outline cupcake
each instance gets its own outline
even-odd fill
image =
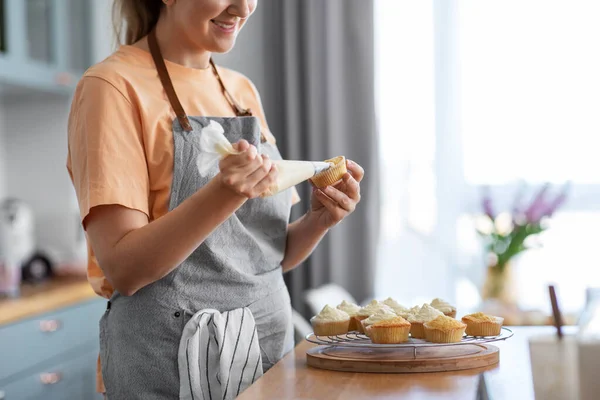
[[[428,304],[424,304],[415,312],[410,314],[407,319],[411,324],[410,332],[412,338],[418,338],[420,339],[425,338],[424,323],[432,320],[440,316],[444,315],[442,312],[432,307]]]
[[[500,333],[504,319],[501,317],[491,316],[480,312],[472,314],[466,315],[462,317],[462,322],[467,325],[466,330],[467,335],[474,336],[498,336]]]
[[[357,323],[356,319],[352,317],[354,317],[361,308],[361,307],[353,303],[347,302],[344,299],[336,308],[345,312],[351,317],[350,322],[348,330],[351,331],[358,331]]]
[[[367,333],[373,343],[380,344],[391,344],[400,343],[408,341],[411,324],[403,318],[397,316],[393,318],[385,319],[374,323],[366,327]]]
[[[361,322],[362,320],[366,319],[377,312],[378,310],[385,309],[388,311],[393,312],[393,310],[388,306],[375,300],[373,300],[365,306],[360,309],[353,318],[354,318],[356,323],[356,327],[359,332],[364,333],[364,331]]]
[[[394,312],[384,308],[378,310],[373,314],[366,319],[361,321],[362,326],[362,330],[368,335],[367,327],[375,323],[390,319],[396,318],[398,316]]]
[[[328,169],[317,174],[311,178],[312,183],[318,188],[323,188],[327,186],[332,185],[341,180],[344,175],[347,171],[346,160],[344,156],[340,156],[324,161],[333,165]]]
[[[437,309],[443,313],[447,316],[454,318],[456,317],[456,308],[450,304],[443,300],[439,298],[435,298],[431,303],[432,307]]]
[[[399,304],[397,301],[390,297],[387,298],[387,299],[381,302],[382,303],[388,305],[397,315],[401,316],[401,314],[406,314],[407,316],[410,310]]]
[[[465,332],[465,329],[467,325],[451,317],[441,315],[436,318],[423,324],[424,325],[425,339],[430,342],[437,343],[451,343],[460,342]]]
[[[349,315],[345,312],[327,305],[326,305],[319,314],[310,319],[315,335],[320,336],[333,336],[347,333],[350,321]]]
[[[396,310],[397,315],[403,317],[404,319],[408,319],[408,316],[412,314],[418,313],[421,307],[419,306],[415,306],[405,311]]]

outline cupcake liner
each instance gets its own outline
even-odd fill
[[[346,334],[348,330],[350,319],[343,321],[333,321],[321,322],[311,321],[312,326],[314,331],[314,334],[318,336],[332,336]]]
[[[425,334],[425,338],[428,342],[437,343],[453,343],[460,342],[462,338],[465,331],[465,326],[448,330],[432,329],[424,327]]]
[[[480,322],[470,321],[462,321],[467,324],[466,333],[471,336],[496,336],[500,335],[502,326],[503,319],[499,318],[494,322],[484,321]]]
[[[334,165],[328,169],[317,174],[311,178],[312,183],[318,188],[322,188],[327,186],[332,185],[339,181],[347,171],[346,160],[344,156],[339,156],[332,159],[326,160],[325,162],[333,163]]]
[[[348,330],[349,332],[352,331],[359,331],[359,329],[357,325],[358,323],[354,316],[351,316]]]
[[[401,326],[374,326],[372,325],[367,327],[367,334],[370,338],[373,343],[380,344],[393,344],[400,343],[408,341],[409,337],[410,327],[409,325]]]
[[[365,333],[364,328],[362,324],[362,321],[368,318],[368,316],[360,316],[358,315],[351,318],[354,319],[355,323],[356,330],[361,333]]]
[[[419,322],[411,322],[410,333],[412,338],[422,339],[425,338],[425,332],[423,323]]]

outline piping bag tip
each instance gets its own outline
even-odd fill
[[[313,162],[313,163],[315,170],[315,175],[328,169],[331,168],[332,164],[327,162]]]

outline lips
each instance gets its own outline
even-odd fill
[[[237,26],[237,21],[235,22],[227,22],[223,21],[211,20],[211,22],[217,26],[217,27],[223,31],[228,32],[234,32]]]

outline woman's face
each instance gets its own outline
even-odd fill
[[[231,50],[234,45],[238,33],[256,8],[258,0],[171,0],[166,12],[173,23],[177,24],[185,36],[184,40],[207,52],[223,53]]]

